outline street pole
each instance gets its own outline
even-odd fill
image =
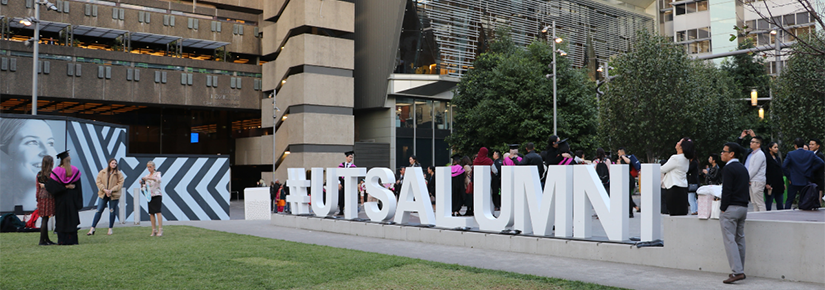
[[[778,78],[780,71],[780,55],[781,51],[780,44],[780,39],[781,31],[778,27],[774,30],[776,31],[775,40],[775,66],[776,68],[775,72]]]
[[[556,28],[555,21],[552,21],[553,30],[552,35],[552,43],[553,65],[553,124],[553,134],[557,136],[557,90],[556,61]]]
[[[38,97],[38,82],[39,60],[39,44],[40,22],[40,3],[36,2],[34,6],[35,10],[35,22],[33,50],[32,79],[32,115],[37,115]]]
[[[279,91],[275,90],[272,93],[272,182],[275,182],[275,164],[278,163],[278,145],[275,141],[275,131],[279,128],[275,127],[278,125],[278,105],[275,104],[275,99]]]

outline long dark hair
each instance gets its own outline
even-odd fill
[[[684,157],[690,160],[694,158],[695,156],[695,148],[694,141],[688,137],[686,137],[682,139],[682,141],[681,146],[683,151]]]
[[[461,163],[459,163],[463,166],[468,165],[472,165],[472,161],[469,156],[465,156],[461,159]]]
[[[600,147],[596,149],[596,158],[600,160],[598,161],[605,162],[606,157],[606,153],[604,149]]]
[[[38,178],[41,179],[48,179],[51,175],[54,164],[54,160],[52,156],[48,155],[47,155],[43,157],[41,165],[41,169],[40,174]]]
[[[118,164],[116,159],[114,158],[112,158],[108,160],[106,164],[107,172],[107,173],[114,174],[118,174],[119,172],[119,164]],[[116,163],[116,167],[113,169],[108,165],[113,161],[117,162]],[[114,170],[114,173],[112,173],[112,170]]]

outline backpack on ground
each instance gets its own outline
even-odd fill
[[[25,223],[20,220],[14,213],[8,213],[0,217],[0,232],[17,232],[21,229],[25,227]]]
[[[800,192],[798,207],[801,210],[814,210],[819,209],[821,205],[819,199],[819,194],[817,186],[815,183],[811,183],[809,182]]]

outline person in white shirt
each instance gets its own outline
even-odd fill
[[[763,142],[763,138],[759,136],[754,136],[750,142],[750,149],[752,150],[746,159],[744,166],[748,171],[750,179],[749,189],[750,199],[753,204],[753,212],[766,211],[765,201],[763,193],[765,188],[766,180],[766,168],[767,164],[765,155],[761,148]]]
[[[688,193],[687,172],[689,169],[689,159],[693,158],[695,154],[694,143],[691,138],[685,137],[678,142],[675,147],[677,154],[671,156],[667,162],[661,167],[662,179],[662,184],[664,189],[663,198],[666,204],[667,210],[671,216],[684,215],[688,215]]]

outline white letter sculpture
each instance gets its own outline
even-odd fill
[[[498,217],[494,217],[492,212],[488,207],[485,211],[483,206],[489,197],[490,166],[480,166],[476,167],[481,171],[476,172],[474,182],[477,190],[480,182],[482,193],[482,200],[478,200],[477,196],[473,206],[477,207],[481,204],[483,211],[476,210],[474,215],[480,230],[485,231],[500,231],[513,226],[513,177],[516,166],[502,166],[502,175],[501,202],[500,213]]]
[[[436,183],[436,226],[443,228],[454,228],[459,227],[463,228],[468,227],[476,227],[477,225],[472,217],[452,217],[452,180],[450,167],[436,167],[435,177]]]
[[[572,236],[573,225],[572,221],[573,195],[573,166],[555,165],[548,167],[546,183],[542,194],[537,168],[533,166],[525,167],[520,166],[515,169],[516,180],[514,184],[515,212],[515,228],[526,234],[534,233],[540,236],[550,235],[553,225],[557,224],[555,236],[560,237],[568,237]]]
[[[358,199],[359,197],[357,188],[358,184],[358,177],[363,177],[367,174],[366,168],[338,168],[336,171],[337,175],[343,176],[344,182],[344,219],[353,219],[358,218]]]
[[[421,167],[407,167],[406,173],[399,196],[399,198],[394,220],[397,224],[405,224],[409,223],[409,217],[411,212],[418,212],[421,225],[435,225],[435,219],[425,181],[424,175]]]
[[[628,232],[629,206],[627,185],[629,171],[627,165],[614,165],[610,167],[611,187],[611,197],[607,197],[607,192],[604,188],[593,166],[575,166],[574,222],[575,226],[574,237],[582,239],[588,239],[592,237],[591,218],[594,209],[610,241],[623,241],[628,239]]]
[[[310,181],[306,180],[306,176],[304,168],[288,168],[288,179],[286,185],[290,187],[290,194],[286,198],[290,205],[290,210],[293,215],[310,214],[309,207],[310,198],[307,195],[307,189],[310,185]]]
[[[365,214],[374,222],[384,222],[389,220],[394,216],[396,208],[396,200],[394,194],[388,189],[383,186],[382,183],[392,184],[395,183],[395,177],[392,171],[387,168],[373,168],[367,172],[365,183],[367,193],[371,196],[377,198],[382,204],[382,206],[379,210],[378,202],[368,202],[364,203]]]
[[[312,168],[312,174],[311,172],[312,182],[311,191],[312,209],[315,215],[321,217],[325,217],[334,215],[337,209],[338,197],[338,184],[336,168],[328,168],[326,172],[326,188],[323,186],[324,174],[324,168]],[[324,188],[326,190],[326,194],[324,194]]]
[[[660,164],[642,164],[642,169],[640,173],[640,178],[642,182],[640,191],[641,195],[641,207],[646,210],[642,212],[641,223],[641,241],[653,241],[662,238],[661,229],[661,177]]]

